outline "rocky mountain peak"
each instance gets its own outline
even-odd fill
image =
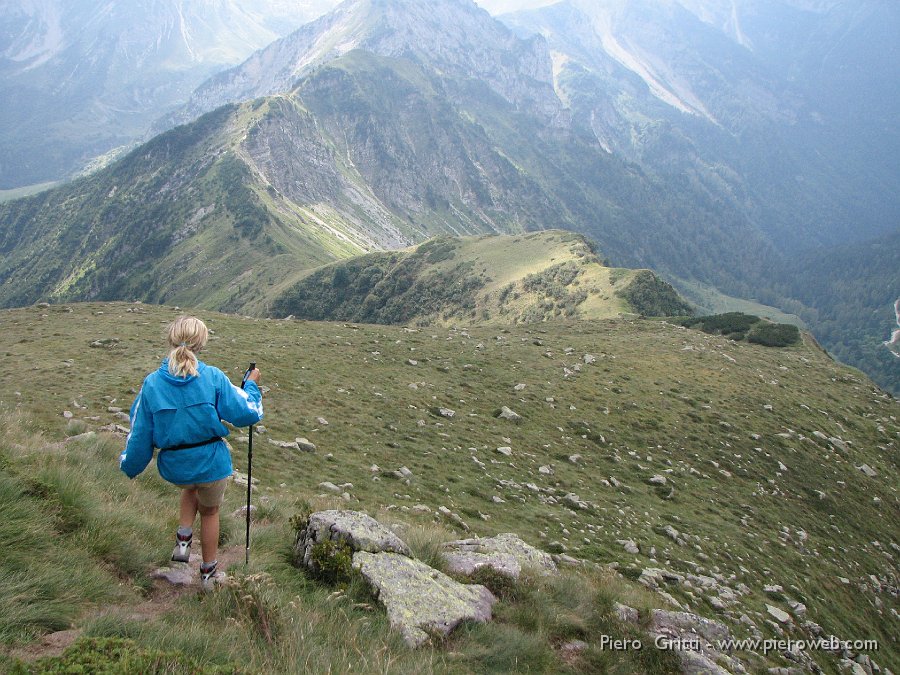
[[[226,103],[290,91],[298,80],[315,67],[334,60],[355,49],[361,49],[381,56],[413,60],[441,76],[464,80],[480,80],[515,107],[537,115],[550,123],[561,123],[563,107],[553,89],[552,65],[546,41],[541,37],[520,38],[471,0],[347,0],[330,13],[256,53],[242,64],[211,79],[197,90],[181,118],[187,119]]]

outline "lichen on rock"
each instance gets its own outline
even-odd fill
[[[476,538],[454,541],[444,544],[443,556],[451,572],[468,576],[474,574],[480,567],[490,567],[517,580],[523,568],[531,568],[543,573],[556,573],[557,567],[549,554],[531,546],[513,533],[503,533],[491,538]]]
[[[299,530],[294,552],[296,563],[314,571],[315,563],[312,553],[313,547],[326,541],[346,544],[353,552],[364,551],[375,553],[382,552],[392,552],[407,556],[411,555],[408,546],[388,528],[364,513],[347,510],[327,510],[311,514],[306,524]]]
[[[493,605],[497,599],[485,586],[461,584],[421,562],[396,553],[373,553],[361,551],[353,555],[353,565],[377,593],[379,601],[386,609],[391,626],[400,631],[409,647],[418,647],[428,642],[431,634],[447,635],[462,622],[467,620],[485,622],[491,619]]]

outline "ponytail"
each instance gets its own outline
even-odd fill
[[[169,373],[175,376],[182,377],[196,376],[198,373],[197,367],[199,361],[193,351],[187,345],[181,346],[181,345],[169,352]]]
[[[168,328],[168,341],[171,348],[168,359],[168,368],[171,375],[178,377],[190,377],[198,375],[198,359],[196,355],[206,344],[208,339],[208,330],[205,324],[197,317],[180,316]]]

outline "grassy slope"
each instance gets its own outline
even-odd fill
[[[629,301],[627,292],[636,280],[652,280],[640,298],[653,300],[676,295],[672,289],[655,286],[660,282],[648,272],[604,267],[582,235],[557,229],[518,235],[495,235],[455,238],[440,237],[400,252],[384,252],[333,263],[317,270],[306,270],[294,285],[281,284],[271,305],[271,315],[313,319],[330,319],[425,325],[511,324],[559,318],[602,319],[645,312],[639,300]],[[690,313],[689,307],[676,298],[676,310],[646,312],[650,313]]]
[[[460,331],[259,320],[204,314],[215,334],[205,358],[237,379],[250,358],[258,361],[265,377],[267,436],[282,441],[305,435],[319,446],[316,454],[297,454],[259,441],[254,454],[254,475],[261,479],[262,494],[288,512],[294,499],[318,495],[320,481],[353,482],[351,505],[373,513],[389,511],[415,525],[432,528],[433,515],[413,512],[412,505],[448,506],[482,536],[512,530],[533,543],[601,563],[618,562],[624,576],[634,578],[644,566],[723,575],[731,586],[745,583],[751,592],[723,613],[711,609],[702,590],[675,585],[667,590],[695,611],[726,620],[743,636],[737,620],[745,612],[768,636],[765,603],[787,608],[784,597],[766,597],[764,584],[781,584],[789,597],[806,603],[809,617],[843,639],[878,639],[877,662],[898,669],[896,599],[887,590],[896,584],[896,547],[900,541],[897,493],[897,404],[857,372],[834,363],[810,344],[776,351],[651,321],[589,321]],[[115,420],[109,405],[128,407],[142,376],[159,362],[162,330],[177,312],[161,307],[93,304],[5,311],[0,349],[6,363],[22,365],[0,372],[1,407],[27,410],[51,439],[65,435],[61,411],[68,408],[92,426]],[[291,578],[283,559],[288,532],[285,513],[262,538],[260,564],[282,580]],[[170,629],[155,626],[121,629],[163,645],[181,644]],[[486,638],[476,630],[457,647],[467,668],[479,669],[476,645]],[[158,479],[149,474],[130,487],[110,471],[111,488],[157,493]],[[535,637],[510,618],[490,628],[495,642],[504,630],[516,632],[524,645]],[[157,533],[142,540],[165,541],[174,513],[143,525]],[[351,613],[344,631],[365,636],[368,615]],[[645,481],[661,473],[676,487],[672,500]],[[666,524],[697,538],[678,546],[660,531]],[[494,412],[505,404],[524,416],[520,425],[494,418]],[[436,652],[430,664],[404,665],[445,670],[456,657]],[[560,499],[571,491],[594,506],[573,512]],[[643,554],[626,555],[616,539],[635,539]],[[91,349],[92,340],[118,337],[114,349]],[[844,439],[848,450],[839,451],[813,433]],[[413,470],[408,485],[391,475],[401,465]],[[457,411],[450,420],[432,413],[439,405]],[[872,479],[855,468],[865,462],[878,472]],[[238,468],[243,468],[243,445],[235,438]],[[616,489],[600,482],[613,476],[625,486]],[[513,449],[509,459],[494,450],[503,444]],[[221,660],[227,647],[206,645]],[[815,654],[822,666],[834,668],[824,654]],[[107,462],[115,462],[113,446],[106,445]],[[584,353],[598,357],[594,364],[583,363]],[[103,623],[100,634],[116,633]]]

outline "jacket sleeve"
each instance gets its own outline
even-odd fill
[[[249,426],[258,422],[263,418],[262,395],[256,383],[251,380],[246,381],[244,390],[232,384],[225,374],[220,372],[220,376],[217,380],[217,410],[220,418],[237,427]]]
[[[126,440],[126,446],[120,457],[120,468],[130,478],[134,478],[146,468],[153,456],[153,421],[151,413],[142,403],[143,393],[143,388],[132,405],[130,415],[131,429]]]

